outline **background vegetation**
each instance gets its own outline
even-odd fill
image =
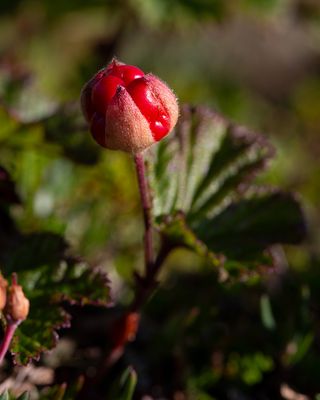
[[[320,214],[320,48],[320,3],[316,0],[123,0],[119,1],[47,0],[2,0],[0,4],[0,131],[1,197],[0,260],[7,273],[16,269],[36,297],[38,287],[56,294],[52,281],[59,287],[68,272],[74,284],[62,300],[73,321],[71,329],[59,330],[61,338],[56,349],[28,368],[12,366],[9,360],[1,372],[1,391],[8,387],[17,395],[27,389],[34,398],[73,399],[86,376],[98,383],[79,392],[79,398],[129,398],[137,374],[136,398],[173,399],[297,399],[295,392],[304,393],[303,399],[320,398],[319,372],[320,368],[319,306],[320,268],[319,240]],[[124,308],[132,299],[133,270],[141,270],[143,259],[141,240],[143,235],[138,194],[132,162],[128,155],[99,149],[91,139],[79,110],[79,94],[82,86],[97,69],[105,65],[114,55],[121,60],[157,74],[175,90],[181,103],[202,104],[212,107],[228,118],[265,134],[276,148],[277,154],[269,169],[257,178],[259,183],[274,185],[299,193],[308,222],[309,235],[302,245],[277,251],[281,266],[278,270],[222,282],[215,270],[188,250],[178,250],[170,256],[163,271],[162,286],[145,308],[136,342],[129,345],[121,358],[99,378],[99,371],[110,336],[110,321],[118,311],[94,306],[108,303],[109,290],[102,274],[83,269],[73,274],[73,267],[85,262],[102,268],[110,281],[113,302]],[[58,277],[30,281],[29,269],[34,267],[36,253],[40,272],[48,277],[59,263]],[[50,329],[32,343],[36,350],[54,338]],[[60,326],[66,325],[68,318],[60,312],[51,318]],[[117,381],[129,364],[135,369],[127,371],[124,387]],[[35,315],[29,332],[31,336],[37,319]],[[40,294],[34,302],[44,303]],[[92,287],[99,288],[92,297]]]

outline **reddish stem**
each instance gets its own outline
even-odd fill
[[[156,277],[159,272],[164,261],[172,248],[163,241],[156,258],[154,257],[153,236],[153,228],[151,210],[151,201],[144,160],[142,153],[134,154],[134,159],[136,170],[143,214],[144,224],[145,229],[144,238],[145,268],[144,276],[136,275],[136,288],[134,300],[129,308],[129,312],[123,316],[122,325],[119,330],[117,340],[119,343],[115,345],[108,357],[102,370],[104,371],[112,365],[122,356],[126,343],[132,340],[129,336],[133,334],[134,337],[138,328],[139,318],[139,310],[153,292],[157,285]],[[99,376],[103,376],[102,372]],[[131,320],[130,324],[127,323]]]
[[[9,348],[14,334],[20,322],[21,321],[8,321],[8,324],[6,328],[4,337],[2,342],[0,346],[0,364],[2,363],[5,356]]]
[[[137,287],[134,300],[130,308],[131,312],[137,312],[150,296],[153,292],[157,285],[157,276],[166,258],[172,249],[172,247],[167,245],[163,243],[157,256],[154,263],[149,270],[147,275],[144,277],[137,277]]]
[[[153,292],[157,285],[156,277],[159,272],[164,261],[172,248],[164,241],[161,246],[158,254],[156,258],[154,257],[153,238],[153,229],[151,211],[151,201],[145,167],[144,160],[142,153],[139,153],[134,156],[137,174],[143,214],[145,230],[144,240],[145,258],[145,273],[142,277],[137,275],[137,287],[134,300],[130,308],[134,312],[138,311],[139,309]]]
[[[151,208],[151,202],[145,168],[144,159],[142,153],[137,153],[134,157],[139,188],[143,213],[144,224],[145,228],[144,241],[145,263],[145,275],[148,277],[153,267],[154,260],[153,237],[152,225]]]

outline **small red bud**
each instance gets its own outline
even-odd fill
[[[104,147],[115,150],[121,150],[133,153],[140,152],[160,140],[172,131],[177,121],[179,111],[176,97],[166,84],[156,77],[150,74],[145,75],[138,67],[123,64],[113,60],[108,66],[97,73],[84,87],[81,94],[81,104],[84,115],[90,125],[90,130],[97,143]]]
[[[7,313],[13,321],[22,321],[26,319],[28,315],[29,311],[30,304],[23,291],[22,286],[18,285],[14,279],[12,284],[8,290],[8,299],[7,303],[6,308]]]
[[[8,283],[6,279],[4,278],[3,277],[1,273],[0,276],[0,310],[1,312],[4,308],[6,304],[7,294],[6,295]]]

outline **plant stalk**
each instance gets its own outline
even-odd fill
[[[143,154],[138,152],[134,157],[140,195],[143,214],[144,224],[145,229],[144,238],[145,269],[145,276],[148,277],[153,269],[154,259],[153,234],[152,225],[151,206],[151,202],[144,161]]]
[[[130,310],[132,312],[137,312],[144,304],[152,294],[156,288],[158,284],[157,280],[157,276],[165,260],[172,249],[172,247],[167,245],[163,243],[157,256],[152,266],[149,270],[148,275],[142,278],[138,278],[137,283],[137,288],[133,302],[131,305]]]
[[[139,313],[140,309],[144,304],[157,286],[156,276],[157,276],[165,259],[171,250],[172,248],[163,241],[156,258],[154,254],[153,233],[153,224],[151,210],[151,199],[144,161],[143,153],[138,153],[134,155],[134,159],[141,201],[144,224],[144,243],[145,269],[144,276],[136,274],[136,285],[135,296],[132,303],[129,308],[129,315],[133,313]],[[104,371],[116,362],[123,353],[126,343],[126,342],[130,340],[127,336],[120,346],[115,346],[109,355],[105,363],[103,370]],[[135,325],[134,334],[135,335],[137,328]]]
[[[0,346],[0,365],[1,365],[6,354],[9,348],[14,334],[20,322],[21,321],[8,321],[8,324],[6,328],[4,337],[2,342]]]
[[[157,286],[157,276],[165,259],[172,249],[173,248],[164,241],[163,241],[156,258],[154,254],[153,237],[153,228],[151,210],[151,201],[148,182],[145,168],[144,159],[142,153],[138,153],[134,157],[142,206],[145,231],[144,238],[145,266],[145,273],[142,277],[137,275],[137,289],[135,294],[135,298],[130,308],[130,310],[134,312],[138,311]]]

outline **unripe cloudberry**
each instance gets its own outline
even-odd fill
[[[7,280],[0,274],[0,310],[1,312],[4,308],[6,304],[7,294],[6,295],[8,284]]]
[[[9,288],[8,292],[6,309],[7,313],[13,321],[22,321],[26,319],[29,313],[30,304],[23,291],[22,286],[18,285],[14,280],[12,284]]]
[[[166,84],[152,74],[145,74],[139,68],[113,60],[108,66],[98,72],[84,87],[81,94],[81,104],[84,115],[90,125],[90,130],[97,143],[104,147],[115,150],[121,150],[133,153],[139,152],[165,137],[174,127],[177,121],[179,111],[176,97]]]

